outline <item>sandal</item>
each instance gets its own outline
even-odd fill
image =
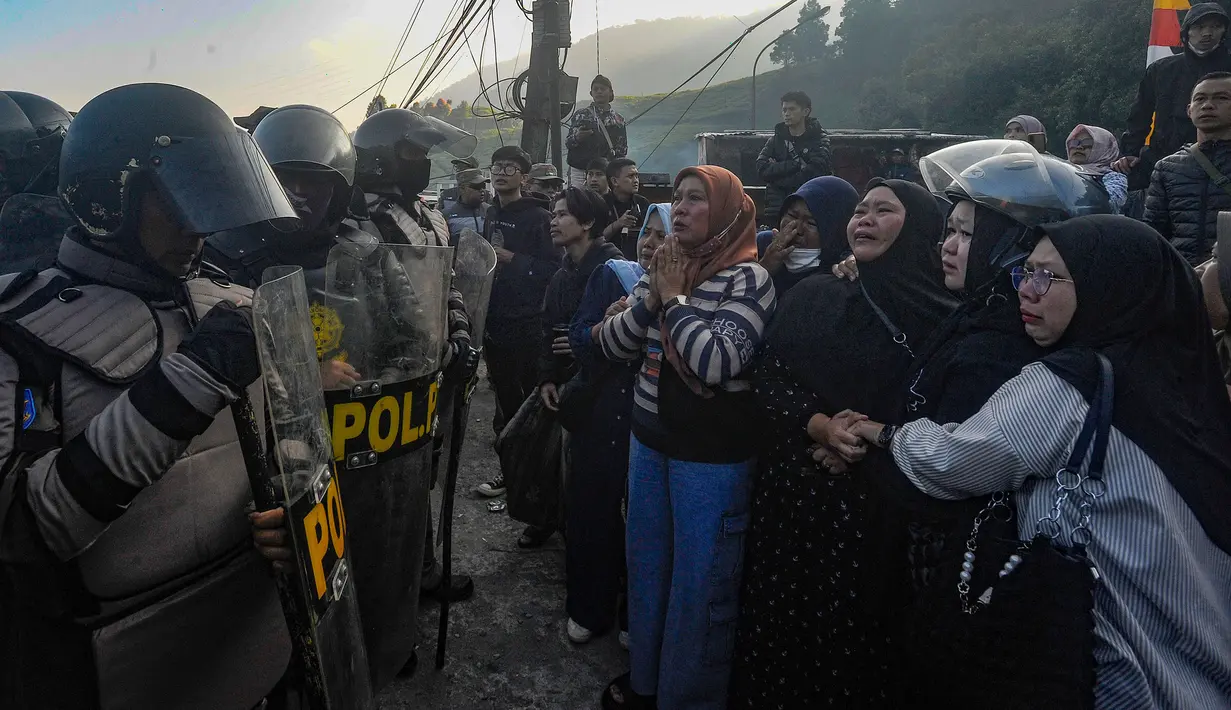
[[[612,681],[604,691],[601,698],[601,706],[603,710],[657,710],[656,696],[647,696],[638,694],[631,689],[631,677],[629,673],[625,673]]]

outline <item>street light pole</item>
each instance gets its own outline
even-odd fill
[[[751,129],[756,130],[756,88],[757,68],[760,59],[768,49],[806,23],[823,18],[830,11],[830,6],[825,6],[816,14],[802,19],[794,26],[784,31],[764,46],[755,59],[751,77]]]

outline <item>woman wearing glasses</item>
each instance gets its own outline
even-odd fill
[[[1099,214],[1050,225],[1026,262],[1013,270],[1025,330],[1038,345],[1056,350],[1002,386],[978,413],[958,424],[919,419],[896,430],[866,421],[859,426],[860,436],[890,450],[905,479],[923,493],[940,500],[963,500],[1009,490],[1016,497],[1016,535],[1028,541],[1045,519],[1055,519],[1057,479],[1081,428],[1098,378],[1095,352],[1107,357],[1114,369],[1114,410],[1102,486],[1079,488],[1073,504],[1059,507],[1057,544],[1071,546],[1082,537],[1099,577],[1094,594],[1095,707],[1102,708],[1207,708],[1231,706],[1231,475],[1231,402],[1225,394],[1199,289],[1188,264],[1153,229],[1127,218]],[[971,559],[971,565],[1000,565],[1002,560]],[[1003,701],[1011,700],[1013,688],[1003,688]]]
[[[1109,203],[1090,177],[1081,177],[1072,167],[1014,141],[988,140],[952,146],[921,159],[921,167],[930,188],[953,203],[940,247],[945,286],[961,298],[962,303],[919,350],[900,396],[897,424],[925,418],[940,422],[962,421],[974,415],[1002,385],[1048,351],[1027,335],[1009,270],[1022,263],[1038,238],[1032,227],[1089,212],[1110,212]],[[969,531],[969,521],[985,503],[982,499],[959,504],[937,501],[907,484],[887,455],[873,453],[864,463],[865,474],[891,503],[910,512],[909,562],[916,591],[930,583],[946,549],[963,543]],[[1085,190],[1061,190],[1057,185],[1071,185]],[[1068,183],[1063,177],[1077,176],[1078,182]]]
[[[1069,162],[1098,177],[1101,183],[1108,193],[1114,213],[1120,214],[1127,199],[1128,187],[1128,179],[1126,175],[1113,170],[1111,166],[1120,156],[1120,148],[1117,140],[1111,132],[1099,127],[1080,124],[1073,129],[1067,140],[1066,147]]]

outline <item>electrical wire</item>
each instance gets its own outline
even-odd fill
[[[331,112],[335,114],[343,109],[350,104],[366,95],[368,91],[379,85],[383,81],[407,66],[412,62],[428,52],[432,48],[429,46],[421,50],[373,83]]]
[[[468,0],[467,4],[461,8],[457,19],[450,26],[447,20],[433,47],[440,47],[424,60],[424,70],[421,77],[408,89],[402,103],[418,99],[424,91],[441,73],[444,68],[456,55],[460,50],[462,40],[473,33],[475,20],[483,16],[484,7],[490,12],[493,0]],[[458,0],[454,7],[459,7],[462,0]]]
[[[725,55],[729,57],[729,53],[748,35],[754,30],[799,1],[797,0],[789,0],[773,12],[747,28],[729,45],[687,79],[658,100],[646,109],[627,121],[626,125],[633,123],[658,106],[677,92]]]
[[[671,134],[697,102],[726,63],[734,54],[740,43],[741,39],[733,45],[726,57],[698,92],[691,102],[684,110],[658,143],[645,158],[640,161],[641,165],[645,165]]]
[[[405,45],[424,4],[424,0],[419,0],[417,5],[406,25],[399,41],[385,69],[386,77],[381,83],[374,93],[373,99],[380,94],[384,89],[388,74],[396,64]]]

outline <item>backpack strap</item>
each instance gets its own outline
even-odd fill
[[[1191,144],[1184,149],[1192,156],[1208,175],[1211,179],[1213,183],[1231,197],[1231,179],[1218,170],[1217,168],[1201,150],[1197,144]]]

